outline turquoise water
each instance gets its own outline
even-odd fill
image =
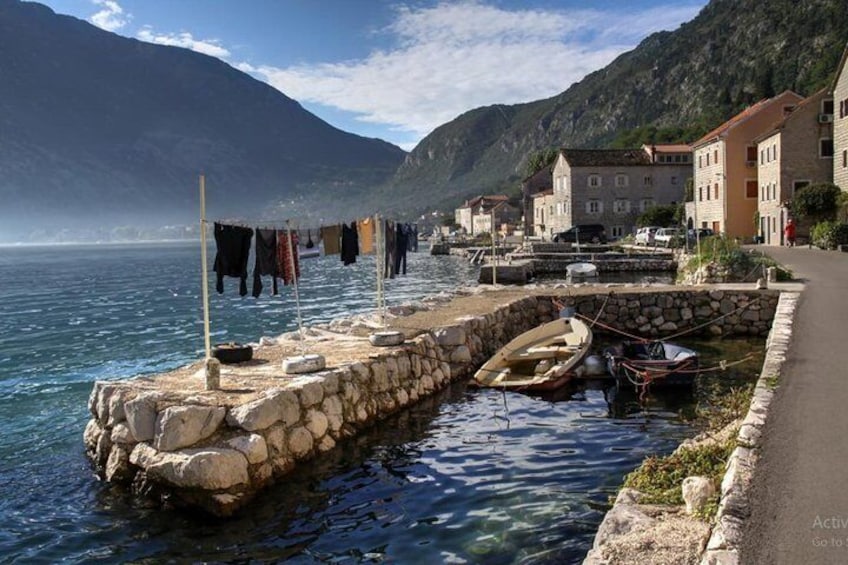
[[[197,358],[202,350],[198,244],[0,248],[0,522],[0,562],[245,562],[344,563],[375,562],[408,563],[567,563],[582,560],[611,495],[625,474],[650,453],[669,451],[692,430],[678,416],[692,401],[659,398],[643,408],[624,395],[611,403],[600,389],[572,390],[556,401],[466,389],[459,384],[305,466],[233,519],[217,521],[186,512],[153,509],[97,480],[83,452],[81,433],[88,419],[86,404],[93,380],[121,378],[170,369]],[[315,322],[370,310],[374,302],[374,267],[368,259],[345,269],[335,257],[304,260],[301,296],[304,319]],[[228,280],[226,295],[211,294],[213,341],[246,341],[295,329],[293,300],[287,288],[282,297],[240,298],[235,280]],[[386,282],[389,305],[415,299],[476,279],[476,270],[460,259],[417,254],[410,257],[410,275]]]

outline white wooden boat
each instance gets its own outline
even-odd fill
[[[567,273],[567,278],[574,281],[592,279],[598,277],[598,270],[596,265],[588,262],[580,262],[567,265],[566,269]]]
[[[489,387],[526,392],[544,392],[558,389],[570,381],[591,347],[593,335],[591,330],[584,322],[573,317],[562,317],[523,333],[504,346],[474,374],[474,383],[482,387]]]

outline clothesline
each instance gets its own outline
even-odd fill
[[[216,276],[216,291],[223,294],[225,277],[239,278],[239,294],[244,297],[247,293],[247,275],[249,259],[254,235],[256,236],[252,295],[257,298],[263,293],[262,277],[271,275],[272,279],[272,294],[278,295],[277,278],[282,279],[284,285],[292,284],[297,313],[298,330],[302,337],[304,330],[300,310],[298,283],[300,276],[300,240],[306,238],[305,248],[310,249],[316,246],[312,236],[314,230],[318,246],[325,255],[339,255],[345,265],[354,264],[358,255],[375,255],[376,279],[376,305],[381,320],[385,320],[384,278],[393,278],[398,274],[406,274],[407,266],[406,255],[408,251],[418,252],[417,225],[386,220],[377,214],[350,222],[328,223],[308,228],[293,226],[296,221],[284,220],[285,227],[250,227],[244,219],[213,221],[216,249],[214,269]],[[205,350],[207,360],[211,358],[206,250],[206,236],[208,224],[205,214],[205,179],[200,175],[202,269]],[[269,226],[266,219],[250,223],[254,225]],[[210,386],[210,370],[207,362],[207,386]],[[300,339],[301,347],[306,347],[305,340]]]

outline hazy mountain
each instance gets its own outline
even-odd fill
[[[598,147],[606,145],[622,132],[647,125],[688,130],[689,137],[708,130],[752,102],[789,88],[807,96],[829,82],[848,39],[848,2],[842,0],[713,0],[695,19],[672,32],[653,33],[636,48],[552,98],[521,105],[497,105],[473,110],[434,130],[407,157],[392,181],[399,208],[440,205],[449,208],[470,195],[515,190],[524,176],[528,155],[550,147]],[[422,194],[428,195],[428,202],[422,202]]]
[[[198,213],[197,174],[206,172],[210,216],[291,218],[307,211],[326,217],[352,214],[371,188],[391,177],[406,154],[395,145],[346,133],[327,124],[278,91],[219,60],[184,49],[150,44],[112,34],[75,18],[58,15],[44,5],[14,0],[0,0],[0,235],[27,232],[44,223],[70,227],[130,223],[151,225],[194,220]]]

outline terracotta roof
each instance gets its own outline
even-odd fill
[[[692,144],[693,148],[704,144],[721,136],[731,129],[735,126],[764,109],[764,108],[787,94],[793,94],[800,100],[800,96],[788,90],[772,98],[762,99],[731,118]]]
[[[481,204],[496,202],[506,201],[510,198],[505,195],[481,195],[470,200],[466,200],[464,204],[458,208],[469,208],[477,206]]]
[[[659,153],[676,153],[691,152],[692,148],[687,144],[656,144],[651,146],[654,152]]]
[[[533,198],[548,196],[553,195],[553,189],[551,188],[552,189],[547,189],[532,195]]]
[[[641,149],[625,149],[621,150],[605,149],[561,149],[560,152],[571,167],[620,166],[638,166],[651,165],[651,159],[647,152]]]

